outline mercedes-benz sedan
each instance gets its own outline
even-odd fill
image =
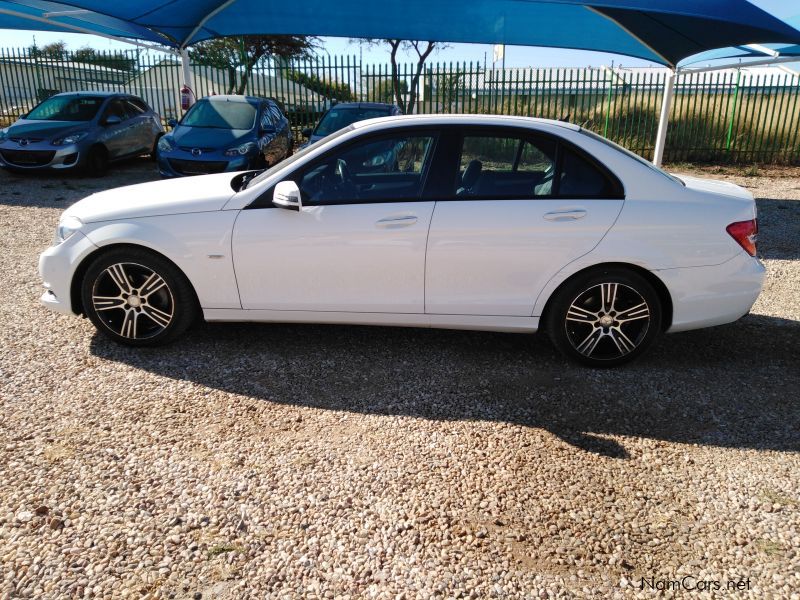
[[[200,315],[209,321],[342,323],[528,332],[544,329],[563,353],[590,366],[615,366],[639,356],[662,334],[733,322],[748,312],[761,290],[765,269],[756,257],[756,211],[752,195],[732,184],[669,175],[614,144],[571,124],[527,118],[449,115],[392,117],[354,123],[262,173],[223,174],[144,184],[97,193],[66,209],[58,226],[55,244],[41,255],[40,270],[46,290],[41,300],[51,309],[88,316],[100,332],[123,344],[152,345],[174,340]]]

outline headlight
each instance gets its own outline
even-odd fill
[[[67,135],[63,137],[55,139],[52,142],[53,145],[67,145],[76,143],[88,135],[88,132],[76,132]]]
[[[8,139],[8,128],[3,128],[5,129],[0,129],[0,142],[2,142]]]
[[[164,152],[168,152],[173,150],[174,146],[170,138],[166,136],[162,136],[159,140],[158,145],[158,150]]]
[[[64,242],[77,232],[83,225],[82,221],[76,217],[72,216],[62,217],[59,223],[56,232],[56,237],[55,242],[56,244]]]
[[[239,146],[226,150],[224,153],[225,156],[230,156],[245,155],[259,148],[255,142],[248,142]]]

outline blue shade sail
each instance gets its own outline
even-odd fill
[[[573,0],[389,0],[369,3],[362,0],[300,0],[293,2],[270,0],[128,0],[120,3],[107,0],[72,0],[68,3],[37,0],[0,0],[0,28],[75,31],[74,26],[92,32],[158,43],[177,48],[215,37],[246,34],[299,34],[325,36],[381,38],[557,47],[617,53],[672,66],[689,56],[720,48],[730,48],[754,43],[800,45],[800,31],[744,0],[606,0],[592,2]]]

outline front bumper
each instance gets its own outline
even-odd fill
[[[14,142],[5,142],[0,145],[0,166],[10,169],[31,171],[44,170],[61,170],[74,169],[80,164],[81,158],[80,148],[76,143],[65,146],[55,146],[45,143],[37,143],[21,146]]]
[[[40,299],[43,305],[54,311],[66,314],[75,314],[79,312],[78,307],[72,307],[71,289],[73,277],[78,266],[89,254],[98,248],[82,232],[76,232],[67,240],[59,244],[51,246],[40,255],[39,262],[39,272],[46,290]]]
[[[227,172],[238,172],[255,168],[259,155],[228,157],[224,156],[221,152],[205,153],[198,157],[194,157],[189,153],[178,150],[163,154],[159,152],[157,160],[159,172],[162,177],[169,178]]]
[[[668,288],[673,301],[673,319],[669,332],[677,332],[714,326],[733,322],[748,314],[762,289],[766,275],[766,270],[761,262],[742,251],[730,260],[720,265],[659,270],[654,272]]]

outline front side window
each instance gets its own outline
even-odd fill
[[[110,101],[104,113],[103,118],[105,120],[113,116],[118,117],[122,121],[128,120],[129,116],[121,99],[114,99]]]
[[[556,143],[548,139],[527,139],[511,136],[476,135],[463,137],[456,196],[461,197],[474,197],[509,198],[547,196],[551,195],[556,159]]]
[[[254,126],[257,112],[256,108],[248,102],[215,101],[201,100],[194,104],[184,117],[180,124],[186,126],[204,128],[250,130]]]
[[[100,97],[69,96],[55,96],[46,100],[30,111],[26,118],[30,120],[71,121],[91,121],[97,114],[105,98]]]
[[[420,197],[428,165],[431,159],[434,140],[433,135],[412,135],[383,137],[355,144],[331,153],[299,175],[298,182],[305,203],[318,205],[355,202],[416,200]]]

